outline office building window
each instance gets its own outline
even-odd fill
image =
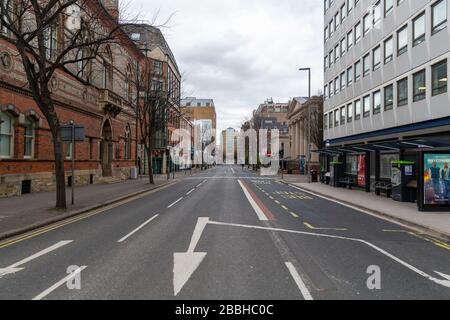
[[[381,0],[379,0],[374,4],[373,11],[373,25],[375,25],[379,22],[381,21]]]
[[[341,107],[340,110],[340,124],[343,125],[345,124],[346,118],[346,107]]]
[[[350,30],[347,35],[347,51],[349,51],[353,46],[353,30]]]
[[[422,100],[426,98],[426,74],[425,70],[423,70],[418,72],[413,75],[413,100],[414,102]]]
[[[447,24],[447,0],[441,0],[437,2],[432,6],[432,33],[434,34],[446,28]]]
[[[362,23],[358,22],[355,27],[355,32],[354,30],[355,38],[355,44],[357,44],[361,39],[361,24]]]
[[[393,109],[393,100],[394,98],[393,85],[390,85],[384,88],[384,109],[385,111]]]
[[[400,107],[408,104],[408,78],[405,78],[397,82],[397,105]]]
[[[374,49],[373,50],[372,54],[373,60],[373,69],[374,71],[380,68],[381,64],[381,50],[380,46],[379,46]]]
[[[347,70],[347,85],[348,87],[352,85],[353,81],[353,76],[354,78],[353,71],[353,67],[349,67]]]
[[[377,91],[373,93],[373,114],[377,114],[381,112],[381,91]]]
[[[408,27],[407,25],[405,26],[397,32],[397,55],[399,56],[404,53],[408,51]]]
[[[359,120],[361,117],[361,100],[356,100],[355,103],[355,120]]]
[[[363,33],[365,37],[369,32],[372,26],[371,16],[369,13],[365,15],[363,19]]]
[[[355,82],[359,81],[361,77],[361,61],[357,61],[354,66]]]
[[[368,95],[363,98],[363,117],[368,117],[370,116],[370,112],[371,108],[370,103],[371,100],[370,95]]]
[[[384,15],[385,17],[389,15],[393,10],[394,4],[394,0],[384,0]]]
[[[425,12],[416,17],[413,21],[413,45],[416,46],[420,44],[425,41],[426,27],[426,19]]]
[[[432,66],[432,92],[433,96],[448,92],[447,91],[448,82],[447,67],[447,60],[445,60],[441,62]]]
[[[384,63],[386,64],[392,61],[393,59],[393,51],[394,49],[393,38],[392,36],[384,42]]]
[[[353,104],[351,103],[347,105],[347,123],[351,123],[353,119]]]
[[[369,75],[370,71],[370,55],[369,53],[365,55],[363,59],[363,75],[364,77]]]

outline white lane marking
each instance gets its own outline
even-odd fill
[[[194,252],[195,248],[196,247],[205,228],[209,221],[209,218],[199,218],[198,220],[191,239],[189,247],[187,252],[190,253]]]
[[[174,291],[174,295],[177,296],[178,294],[199,266],[204,259],[208,253],[198,253],[194,252],[195,248],[196,247],[207,224],[208,224],[209,218],[199,218],[195,227],[193,234],[191,238],[190,244],[187,252],[183,253],[174,253],[173,283]]]
[[[74,241],[72,240],[64,240],[66,241],[61,241],[51,246],[32,255],[7,267],[3,269],[0,269],[0,278],[5,275],[15,273],[22,270],[24,269],[19,267],[46,254],[53,251],[58,249]]]
[[[198,188],[203,184],[203,182],[199,184],[195,187]]]
[[[215,225],[231,226],[252,229],[265,230],[277,232],[283,232],[317,237],[322,238],[337,239],[350,241],[362,243],[368,246],[391,259],[407,268],[408,269],[425,278],[440,285],[450,288],[450,276],[440,272],[434,271],[446,280],[438,279],[426,273],[397,257],[369,242],[361,239],[339,236],[323,234],[307,232],[285,229],[266,227],[237,224],[218,222],[210,221],[207,223]]]
[[[56,283],[52,286],[35,297],[31,300],[41,300],[57,289],[64,284],[79,274],[88,267],[86,266],[82,266],[69,275],[64,278]]]
[[[122,243],[123,242],[140,230],[159,216],[159,214],[156,214],[156,215],[149,219],[138,227],[128,234],[119,240],[118,239],[118,243]]]
[[[191,189],[186,195],[190,195],[191,193],[195,191],[195,188]]]
[[[260,221],[268,221],[268,219],[261,209],[252,197],[246,188],[241,181],[242,180],[238,180],[239,183],[247,199],[251,205],[258,217]]]
[[[231,166],[230,168],[233,174],[235,174],[235,172],[233,168]]]
[[[182,200],[183,200],[183,197],[180,198],[167,207],[167,208],[171,208],[172,207],[176,204]]]
[[[291,262],[286,262],[285,264],[298,287],[303,296],[305,300],[314,300],[308,289],[305,284],[301,277],[294,266]]]

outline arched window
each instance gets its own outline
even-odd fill
[[[133,85],[132,87],[133,79],[133,74],[132,67],[133,66],[129,65],[127,66],[127,70],[125,82],[125,97],[126,101],[131,102],[132,102],[133,98]]]
[[[125,131],[125,153],[124,158],[127,160],[131,159],[131,130],[129,125],[127,125]]]
[[[103,88],[111,90],[113,90],[113,85],[112,87],[113,81],[113,59],[112,52],[109,46],[106,47],[105,55],[103,58],[102,82]]]
[[[28,118],[25,119],[24,134],[24,157],[27,158],[33,158],[34,156],[34,151],[35,131],[35,124],[33,120],[28,117]]]
[[[58,53],[60,28],[60,21],[58,20],[46,28],[44,30],[44,41],[46,57],[47,59],[52,60],[56,59]]]
[[[5,112],[0,112],[0,158],[11,158],[13,153],[13,117],[9,114]]]

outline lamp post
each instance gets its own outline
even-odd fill
[[[311,154],[311,109],[312,108],[308,107],[308,146],[307,163],[307,167],[308,183],[311,183],[311,177],[310,173],[311,169],[310,170]],[[307,71],[308,73],[308,101],[310,101],[311,97],[311,68],[307,67],[309,68],[300,68],[299,71]]]

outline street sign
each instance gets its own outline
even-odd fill
[[[73,126],[69,124],[70,125],[62,125],[61,128],[62,141],[65,142],[70,142],[74,141],[77,142],[81,142],[85,140],[85,127],[81,125],[74,125],[74,137],[72,137],[73,127]]]
[[[75,193],[74,191],[76,182],[75,173],[75,163],[76,151],[75,144],[78,142],[83,142],[85,139],[85,130],[84,126],[80,125],[76,125],[72,120],[68,125],[61,125],[61,134],[63,142],[70,143],[69,147],[71,148],[71,164],[72,162],[71,175],[72,179],[71,186],[72,200],[71,202],[74,206],[75,198]]]

